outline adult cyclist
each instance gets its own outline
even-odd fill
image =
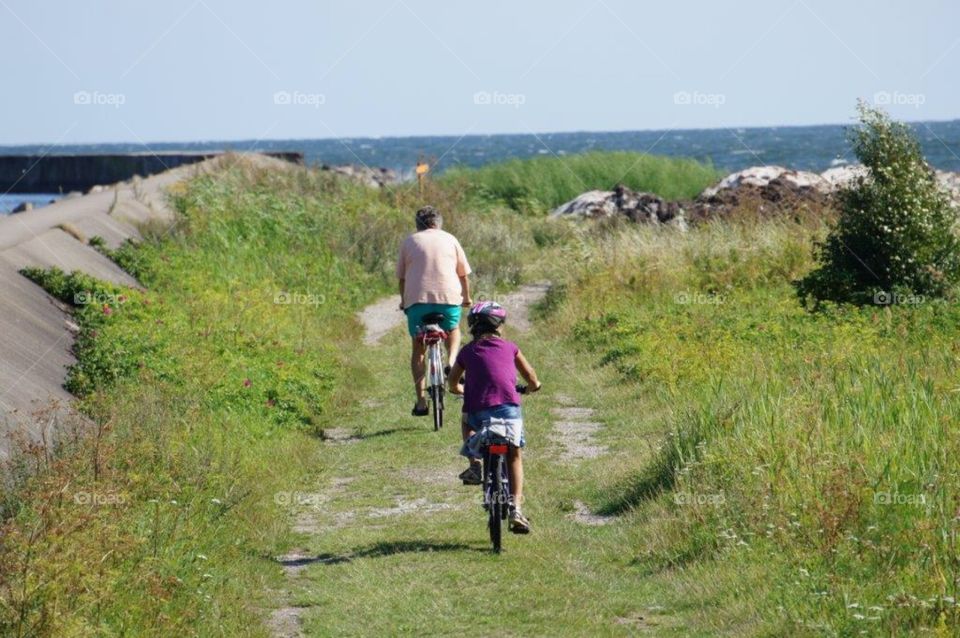
[[[426,206],[417,211],[415,218],[416,232],[408,236],[401,245],[396,271],[401,297],[400,309],[407,315],[408,331],[412,340],[411,369],[417,400],[412,411],[413,416],[428,416],[428,405],[425,392],[425,346],[417,337],[417,330],[426,315],[438,313],[444,316],[440,326],[448,334],[446,345],[449,361],[455,361],[460,347],[461,337],[459,328],[461,308],[472,306],[469,281],[471,269],[463,249],[456,237],[442,229],[442,214],[432,206]]]

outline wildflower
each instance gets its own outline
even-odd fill
[[[244,387],[250,387],[252,384],[251,380],[249,378],[245,378],[247,379],[244,379],[243,384]]]

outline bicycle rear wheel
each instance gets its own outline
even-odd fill
[[[488,525],[494,553],[500,553],[502,549],[502,516],[500,500],[502,496],[502,469],[503,457],[499,455],[489,455],[488,460],[488,468],[492,483],[490,494],[491,499],[488,510]]]

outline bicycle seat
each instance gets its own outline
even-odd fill
[[[421,323],[425,326],[433,324],[440,325],[443,323],[446,317],[443,313],[429,313],[422,318]]]

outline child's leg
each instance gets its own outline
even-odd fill
[[[520,511],[523,500],[523,483],[524,477],[521,448],[510,446],[507,461],[512,494],[516,508]]]

